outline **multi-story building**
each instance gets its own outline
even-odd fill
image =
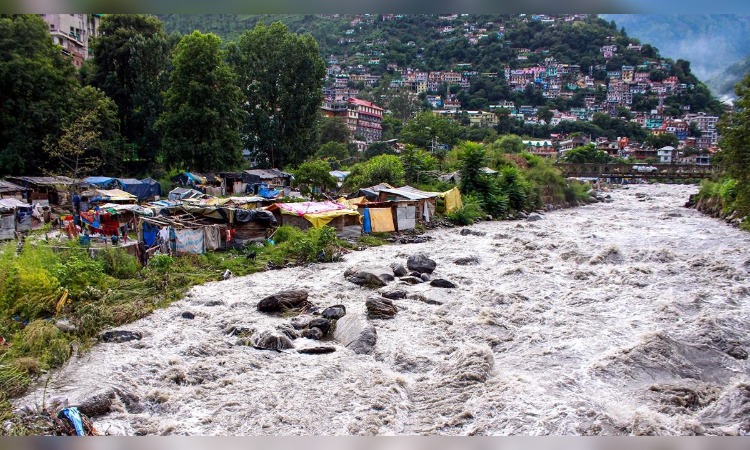
[[[352,134],[361,136],[369,143],[379,141],[382,137],[382,127],[383,109],[373,103],[363,100],[355,98],[349,98],[347,101],[347,124]]]
[[[42,14],[41,16],[48,25],[54,44],[62,46],[62,54],[70,58],[75,66],[79,68],[83,65],[83,61],[93,56],[91,48],[89,44],[89,39],[98,35],[100,14]]]

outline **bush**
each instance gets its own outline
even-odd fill
[[[127,279],[137,276],[141,268],[137,258],[125,252],[124,250],[116,248],[107,248],[97,254],[97,260],[101,262],[104,273],[119,279]]]
[[[35,320],[30,323],[20,332],[15,335],[10,348],[8,354],[17,358],[30,356],[38,359],[42,368],[46,368],[57,367],[63,364],[70,356],[71,352],[70,342],[58,328],[51,323],[44,320]]]
[[[474,196],[466,196],[462,199],[464,205],[460,208],[448,213],[446,217],[452,222],[459,225],[469,225],[474,223],[477,219],[483,217],[483,212],[479,202]]]
[[[340,259],[340,250],[336,236],[336,230],[331,227],[325,226],[320,228],[312,228],[308,229],[306,235],[292,244],[292,254],[297,258],[299,262],[331,262]]]

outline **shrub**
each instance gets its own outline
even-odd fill
[[[44,320],[35,320],[30,323],[20,332],[15,335],[8,353],[16,358],[25,356],[36,357],[43,368],[57,367],[63,364],[70,357],[71,351],[70,342],[58,328],[51,323]]]
[[[104,273],[119,279],[127,279],[137,276],[141,268],[137,258],[125,252],[124,250],[116,248],[107,248],[97,254],[97,260],[101,262]]]
[[[312,262],[316,261],[323,262],[331,262],[340,259],[340,248],[337,242],[336,234],[336,230],[331,227],[325,226],[320,228],[310,228],[302,238],[293,243],[291,248],[293,255],[297,258],[299,262]]]
[[[479,218],[484,215],[478,200],[472,196],[465,196],[463,199],[463,206],[447,214],[447,218],[452,222],[459,225],[467,225],[472,224]]]

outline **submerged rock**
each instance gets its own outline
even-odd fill
[[[407,266],[409,270],[416,271],[422,273],[432,273],[435,269],[437,265],[435,261],[429,258],[424,254],[418,253],[420,254],[411,255],[407,260]]]
[[[335,352],[337,348],[330,346],[318,346],[316,347],[310,347],[296,350],[298,353],[307,354],[325,354]]]
[[[530,214],[529,214],[526,220],[531,222],[536,221],[543,220],[544,218],[541,214],[537,213],[532,213]]]
[[[181,317],[187,319],[191,319],[191,320],[195,318],[195,316],[192,312],[186,311],[181,314]]]
[[[465,257],[459,258],[454,261],[454,264],[459,265],[475,265],[479,264],[479,258],[475,256],[470,256],[472,257]]]
[[[419,284],[424,282],[421,278],[412,276],[406,276],[408,277],[404,277],[400,278],[400,282],[401,281],[408,284]]]
[[[102,392],[102,391],[96,393],[82,401],[77,407],[80,412],[90,417],[95,417],[105,415],[111,412],[116,401],[124,406],[129,413],[139,413],[143,411],[143,407],[140,403],[140,399],[135,395],[117,388],[111,388]]]
[[[290,290],[282,291],[264,298],[257,304],[257,309],[262,312],[283,312],[290,309],[299,308],[308,304],[307,300],[308,296],[308,292],[305,290],[299,289],[301,290]]]
[[[291,324],[295,329],[300,330],[308,327],[309,324],[313,317],[309,315],[299,315],[291,319]]]
[[[457,286],[456,284],[450,281],[443,279],[435,279],[430,282],[430,285],[434,287],[445,288],[456,288]]]
[[[286,335],[276,331],[264,331],[253,336],[252,340],[250,342],[252,346],[258,349],[283,350],[293,348],[293,343]]]
[[[142,333],[133,331],[121,330],[115,330],[111,331],[106,331],[100,335],[100,340],[104,342],[119,343],[135,340],[139,340],[143,338]]]

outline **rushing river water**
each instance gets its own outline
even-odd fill
[[[389,434],[524,435],[569,434],[744,434],[750,430],[750,381],[746,349],[750,349],[750,281],[750,235],[682,206],[697,187],[668,185],[640,185],[611,192],[614,201],[549,213],[540,221],[483,222],[469,228],[487,235],[459,235],[459,228],[431,231],[432,242],[386,246],[347,254],[343,262],[266,272],[195,287],[185,299],[124,328],[144,333],[141,341],[99,344],[54,375],[46,388],[46,398],[66,398],[73,404],[114,387],[138,397],[138,408],[118,403],[112,412],[94,419],[98,429],[112,434],[180,434],[203,435]],[[378,339],[373,354],[358,355],[337,343],[335,353],[315,355],[260,350],[239,344],[224,330],[235,325],[265,331],[290,320],[257,312],[257,300],[282,289],[307,289],[314,305],[344,304],[349,312],[363,311],[365,298],[373,292],[343,280],[344,269],[359,264],[385,266],[422,251],[438,262],[434,276],[457,282],[456,289],[442,289],[424,284],[399,286],[428,300],[394,300],[400,310],[392,320],[373,320]],[[43,386],[17,401],[18,405],[42,404]],[[456,258],[477,256],[477,265],[455,265]],[[180,317],[185,310],[195,313],[194,321]],[[314,342],[301,338],[294,343],[298,348]]]

